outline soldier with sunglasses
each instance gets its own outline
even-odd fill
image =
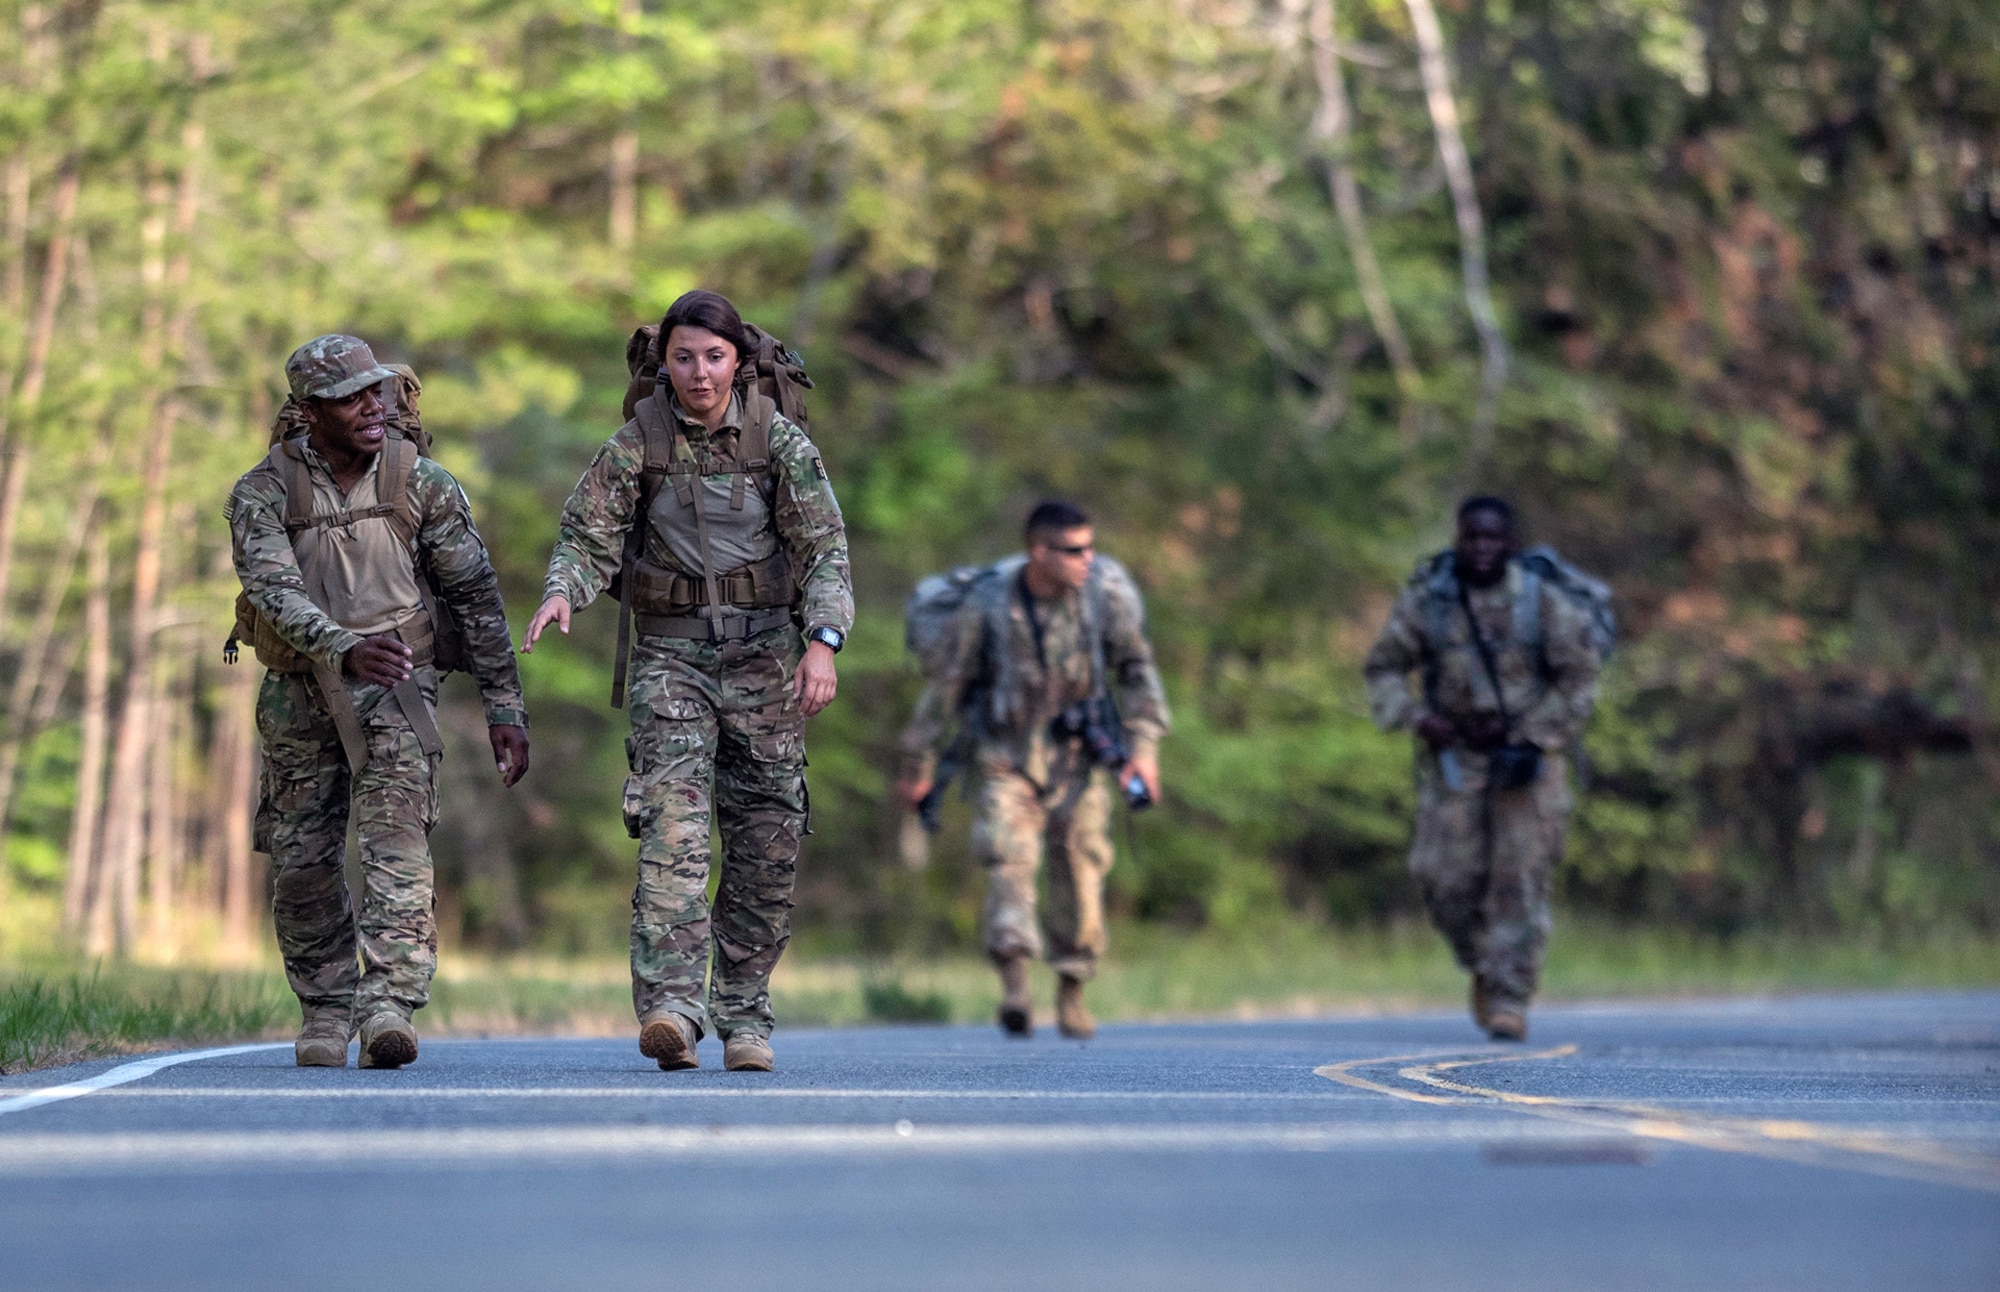
[[[1115,856],[1109,834],[1112,805],[1109,772],[1136,805],[1159,796],[1158,744],[1170,725],[1167,705],[1146,633],[1142,600],[1130,576],[1118,562],[1095,552],[1092,520],[1072,504],[1050,501],[1037,506],[1026,521],[1026,554],[1007,558],[979,574],[958,610],[945,663],[932,676],[901,739],[905,762],[898,790],[913,808],[925,802],[938,775],[938,752],[955,728],[970,736],[981,781],[972,847],[991,874],[984,914],[985,945],[1002,978],[1001,1027],[1013,1036],[1033,1033],[1027,963],[1045,954],[1059,977],[1057,1020],[1062,1035],[1086,1039],[1096,1028],[1082,995],[1106,947],[1102,884]],[[1036,884],[1045,852],[1048,860],[1048,906],[1038,917]]]

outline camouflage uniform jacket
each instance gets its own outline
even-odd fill
[[[1553,752],[1579,736],[1592,713],[1600,661],[1591,641],[1588,611],[1545,582],[1537,590],[1540,641],[1522,641],[1514,623],[1528,576],[1517,563],[1510,563],[1504,580],[1490,588],[1469,590],[1469,600],[1501,677],[1506,712],[1513,718],[1512,736]],[[1374,719],[1384,731],[1412,727],[1432,710],[1460,722],[1500,711],[1451,581],[1446,605],[1433,600],[1445,594],[1420,572],[1400,596],[1363,666]],[[1428,689],[1412,689],[1411,673],[1435,677]]]
[[[770,451],[778,488],[766,518],[788,555],[799,596],[798,611],[805,631],[828,626],[846,635],[852,629],[854,606],[844,521],[820,456],[805,433],[781,414],[774,414],[770,434]],[[565,596],[573,610],[583,610],[605,589],[621,565],[625,538],[639,501],[645,440],[636,420],[625,424],[600,450],[565,503],[546,578],[544,597]],[[713,435],[673,405],[695,457],[704,463],[704,480],[728,480],[727,468],[734,466],[740,398],[732,398],[727,424]],[[646,525],[646,561],[700,577],[673,556],[653,525]]]
[[[496,573],[472,518],[470,503],[454,478],[432,459],[418,457],[406,485],[418,519],[417,556],[421,568],[434,573],[441,597],[453,612],[464,638],[467,666],[479,687],[488,725],[527,725],[523,694]],[[232,534],[233,561],[244,590],[259,610],[293,648],[338,673],[345,654],[362,640],[310,600],[285,524],[286,500],[284,482],[267,458],[237,481],[223,510]],[[304,457],[315,484],[332,485],[332,471],[323,458],[303,441],[292,441]]]
[[[1017,555],[997,564],[989,592],[969,596],[958,613],[949,661],[937,676],[930,679],[900,739],[907,775],[920,780],[933,774],[937,753],[961,714],[982,703],[980,756],[1014,767],[1040,783],[1049,764],[1050,720],[1092,693],[1092,651],[1087,625],[1095,617],[1103,651],[1104,680],[1116,702],[1134,756],[1152,757],[1171,724],[1169,710],[1145,628],[1144,606],[1139,590],[1123,566],[1108,556],[1096,556],[1087,588],[1034,606],[1042,629],[1039,649],[1021,572],[1026,559]]]

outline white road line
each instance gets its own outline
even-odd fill
[[[1257,1123],[1190,1125],[919,1125],[906,1121],[873,1125],[734,1126],[710,1128],[619,1126],[373,1131],[141,1132],[96,1134],[23,1134],[0,1136],[0,1176],[95,1169],[197,1171],[259,1165],[280,1170],[487,1167],[508,1162],[880,1153],[992,1153],[1200,1151],[1326,1151],[1397,1147],[1457,1148],[1499,1142],[1558,1144],[1604,1141],[1603,1132],[1508,1118],[1440,1122],[1391,1122],[1300,1125]]]
[[[658,1084],[609,1087],[434,1087],[403,1086],[249,1087],[158,1087],[117,1092],[120,1098],[167,1099],[192,1098],[239,1099],[452,1099],[635,1098],[673,1100],[712,1098],[735,1099],[906,1099],[1027,1101],[1244,1102],[1300,1102],[1324,1104],[1342,1097],[1342,1092],[1066,1091],[986,1089],[968,1090],[873,1088],[698,1087],[668,1079]]]
[[[252,1052],[283,1048],[292,1043],[278,1042],[232,1046],[160,1055],[118,1066],[96,1076],[58,1086],[48,1087],[0,1100],[0,1115],[23,1111],[87,1095],[100,1090],[140,1080],[166,1068],[186,1063]]]

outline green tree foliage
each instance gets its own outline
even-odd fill
[[[65,579],[58,632],[81,639],[87,577],[59,560],[80,498],[111,528],[114,676],[125,660],[146,493],[141,464],[169,394],[162,693],[179,697],[186,900],[219,890],[229,674],[214,661],[232,592],[219,500],[260,451],[288,350],[314,333],[350,329],[421,371],[440,456],[471,492],[519,623],[536,602],[557,506],[618,417],[624,335],[694,284],[719,288],[808,358],[814,427],[848,514],[862,611],[836,705],[812,730],[816,828],[802,882],[803,927],[875,946],[938,947],[967,939],[979,880],[951,846],[920,876],[900,870],[885,778],[914,679],[900,654],[898,606],[922,572],[1008,551],[1024,508],[1045,493],[1080,499],[1145,587],[1180,727],[1166,749],[1169,796],[1113,879],[1115,900],[1138,918],[1250,925],[1283,905],[1350,920],[1407,909],[1408,746],[1368,727],[1355,669],[1398,583],[1471,485],[1516,496],[1534,533],[1615,582],[1628,631],[1594,732],[1564,887],[1575,904],[1718,926],[2000,924],[1988,719],[1999,463],[1995,280],[2000,270],[2000,44],[1975,0],[1885,6],[1854,0],[1458,0],[1443,15],[1512,366],[1491,455],[1467,457],[1480,360],[1406,8],[1389,0],[1342,5],[1336,23],[1368,230],[1422,383],[1401,390],[1365,306],[1328,188],[1305,0],[757,0],[420,0],[69,3],[10,9],[0,151],[13,165],[5,272],[10,464],[26,478],[0,648],[20,668],[48,578]],[[536,770],[514,795],[487,783],[465,714],[441,847],[450,911],[472,937],[574,948],[616,947],[630,852],[617,817],[623,719],[605,706],[613,613],[599,608],[527,661]],[[9,836],[16,888],[54,886],[76,807],[87,668],[56,650],[53,703],[22,759]],[[23,398],[42,283],[59,248],[69,250],[39,402]],[[80,177],[70,224],[57,205],[64,175]]]

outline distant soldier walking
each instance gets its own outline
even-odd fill
[[[1418,812],[1410,861],[1433,920],[1472,977],[1471,1009],[1475,1021],[1495,1039],[1525,1040],[1527,1007],[1536,989],[1550,926],[1550,879],[1562,851],[1571,801],[1562,750],[1580,735],[1592,712],[1597,674],[1610,643],[1608,592],[1541,549],[1517,557],[1514,512],[1504,500],[1482,495],[1460,505],[1455,548],[1419,566],[1366,660],[1365,673],[1375,720],[1385,730],[1412,728],[1422,744],[1417,777]],[[1410,688],[1412,672],[1423,678],[1420,692]]]
[[[955,727],[960,734],[947,761],[975,763],[982,780],[972,846],[990,872],[984,919],[985,946],[1003,981],[998,1023],[1009,1034],[1031,1036],[1033,1015],[1027,964],[1045,953],[1058,975],[1057,1023],[1063,1035],[1083,1039],[1096,1031],[1082,994],[1107,946],[1102,886],[1115,857],[1109,833],[1112,801],[1103,768],[1138,806],[1159,796],[1158,745],[1170,726],[1168,709],[1146,631],[1141,593],[1119,562],[1095,552],[1092,520],[1072,504],[1050,501],[1037,506],[1026,520],[1026,554],[924,581],[911,601],[912,645],[924,659],[929,681],[901,738],[904,762],[898,789],[911,807],[931,811],[941,789],[939,755]],[[1038,920],[1037,879],[1047,852],[1049,907]],[[921,626],[926,613],[937,615],[933,630]]]
[[[852,625],[853,601],[844,524],[820,455],[803,430],[797,358],[745,323],[726,297],[694,290],[673,303],[656,333],[642,329],[628,357],[649,388],[628,393],[628,421],[600,451],[566,502],[541,605],[522,642],[528,652],[551,623],[562,630],[618,576],[625,614],[635,628],[623,818],[639,849],[630,950],[640,1051],[666,1071],[698,1067],[697,1043],[711,1025],[723,1037],[727,1069],[772,1071],[770,977],[789,939],[796,863],[808,816],[803,725],[836,694],[835,657]],[[710,911],[711,826],[719,827],[724,851],[720,887]],[[617,687],[626,676],[622,625]],[[654,366],[669,379],[654,386],[646,374]]]
[[[237,481],[226,507],[239,579],[238,629],[268,669],[256,707],[265,760],[256,823],[257,847],[273,856],[275,933],[304,1018],[295,1053],[299,1066],[345,1066],[349,1040],[358,1026],[362,1067],[396,1068],[417,1059],[412,1013],[426,1004],[436,958],[434,879],[427,838],[437,819],[436,773],[442,750],[434,714],[441,666],[468,667],[479,685],[497,768],[509,787],[529,768],[526,715],[498,582],[463,493],[449,473],[388,427],[382,385],[403,380],[354,337],[329,335],[304,344],[287,359],[288,421],[306,429],[273,445],[266,459]],[[342,868],[351,814],[358,835],[364,894],[356,917]]]

